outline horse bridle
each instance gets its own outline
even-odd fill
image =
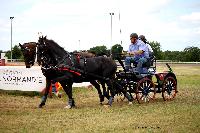
[[[39,40],[42,42],[38,42],[38,50],[40,49],[41,51],[40,53],[41,59],[45,65],[44,64],[45,68],[43,69],[47,69],[58,68],[59,66],[60,65],[68,58],[70,62],[71,65],[74,66],[74,62],[72,60],[72,56],[69,52],[65,52],[67,53],[61,60],[60,57],[55,57],[54,60],[58,63],[54,66],[50,65],[51,63],[50,64],[51,60],[47,58],[49,57],[44,56],[46,55],[50,55],[46,52],[49,50],[45,49],[47,46],[47,45],[43,37],[41,38],[39,38],[43,40]],[[37,50],[38,55],[39,53]]]
[[[40,64],[42,65],[42,69],[47,70],[48,69],[52,69],[52,65],[49,64],[51,64],[50,61],[51,61],[49,57],[49,60],[47,56],[49,54],[45,53],[47,52],[47,50],[43,48],[47,45],[43,46],[42,45],[44,44],[40,45],[42,44],[38,44],[37,47],[37,57],[38,57],[37,61],[39,64],[39,58],[40,60]]]
[[[36,55],[36,49],[37,45],[35,48],[30,48],[27,46],[25,46],[25,49],[23,46],[23,50],[25,54],[28,53],[30,53],[31,50],[33,53],[33,60],[32,57],[28,56],[26,58],[28,64],[32,64],[33,65],[35,61]]]

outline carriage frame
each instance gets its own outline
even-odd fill
[[[169,70],[161,72],[156,72],[156,59],[154,56],[148,63],[149,65],[144,67],[147,67],[148,71],[147,73],[141,74],[136,71],[135,72],[135,67],[134,63],[131,63],[131,67],[130,71],[127,72],[125,69],[124,64],[120,63],[123,69],[116,72],[116,76],[115,80],[116,84],[121,87],[116,87],[116,95],[117,95],[123,96],[124,97],[120,99],[123,100],[128,96],[124,96],[122,93],[122,90],[127,92],[132,99],[137,99],[138,103],[144,103],[152,101],[154,101],[157,93],[161,93],[162,95],[163,100],[166,101],[173,100],[176,96],[177,92],[177,80],[176,76],[171,68],[169,64],[165,63]],[[120,58],[118,58],[118,62],[122,62]]]

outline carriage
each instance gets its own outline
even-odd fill
[[[163,100],[166,101],[174,99],[176,95],[177,91],[177,80],[175,75],[169,64],[166,63],[166,67],[167,66],[169,70],[158,73],[156,71],[156,60],[155,56],[152,55],[150,59],[146,62],[148,63],[143,64],[143,67],[147,69],[149,71],[146,73],[141,73],[143,74],[138,73],[135,69],[136,65],[133,61],[131,64],[131,69],[128,70],[130,71],[126,71],[123,63],[121,59],[122,58],[117,58],[119,62],[123,69],[124,70],[119,70],[116,74],[115,83],[116,81],[117,86],[121,86],[115,88],[119,88],[121,89],[116,89],[116,94],[122,96],[120,95],[124,95],[121,90],[125,91],[130,95],[122,97],[122,101],[125,97],[130,97],[133,99],[137,99],[138,103],[142,103],[152,101],[156,98],[155,97],[156,93],[161,93],[162,95]]]

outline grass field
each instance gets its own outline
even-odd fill
[[[99,101],[97,93],[95,89],[77,88],[74,89],[74,95],[77,107],[73,109],[64,109],[67,100],[66,95],[60,99],[56,97],[48,98],[47,102],[45,107],[41,109],[37,108],[40,101],[40,96],[33,96],[15,95],[0,91],[0,133],[27,132],[43,132],[47,133],[56,132],[76,132],[80,133],[87,132],[87,133],[94,132],[115,132],[119,133],[148,132],[175,132],[186,133],[191,132],[196,133],[200,133],[200,65],[173,65],[171,66],[176,74],[178,81],[178,93],[176,98],[172,101],[164,102],[160,94],[157,94],[155,102],[144,104],[139,104],[135,101],[133,105],[128,105],[128,101],[117,101],[117,97],[112,107],[106,107],[99,105]],[[158,71],[168,70],[164,65],[158,65]]]

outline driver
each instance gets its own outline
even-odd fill
[[[131,63],[131,62],[135,62],[137,64],[136,69],[139,73],[146,73],[143,70],[142,65],[147,62],[147,61],[149,57],[149,51],[148,47],[144,42],[139,39],[138,40],[138,36],[137,33],[133,33],[130,35],[131,45],[130,43],[128,50],[128,54],[131,56],[127,56],[125,59],[125,67],[126,71],[129,71]]]

